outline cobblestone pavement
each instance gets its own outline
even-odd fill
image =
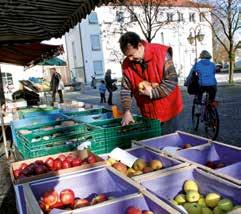
[[[219,105],[218,109],[220,118],[220,130],[219,135],[217,140],[225,143],[234,145],[241,146],[241,100],[240,96],[241,92],[241,84],[231,86],[227,85],[219,86],[218,88],[217,99],[219,101]],[[9,174],[9,163],[10,161],[6,161],[3,156],[0,160],[0,214],[12,214],[16,213],[14,193]],[[193,98],[186,93],[184,88],[182,88],[185,106],[183,113],[179,116],[179,130],[181,130],[194,133],[191,128],[191,112],[192,100]],[[95,104],[99,104],[99,97],[98,90],[91,89],[90,87],[86,87],[82,93],[78,92],[65,93],[65,100],[79,100],[89,103]],[[113,103],[120,107],[118,91],[114,93],[113,99]],[[136,104],[133,104],[133,112],[137,112]],[[0,145],[0,151],[3,152],[3,142]],[[108,105],[104,105],[105,107],[110,108]],[[194,134],[202,135],[198,132]]]

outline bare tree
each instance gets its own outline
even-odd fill
[[[240,0],[216,0],[214,3],[212,0],[213,4],[213,5],[211,9],[212,21],[208,20],[204,15],[204,17],[211,27],[213,32],[213,34],[216,39],[224,48],[228,55],[229,63],[229,83],[233,83],[233,77],[235,57],[235,53],[238,47],[238,42],[240,41],[235,41],[235,35],[241,27],[240,22],[240,7],[239,9]]]
[[[170,3],[168,3],[172,1],[166,0],[137,0],[133,1],[125,0],[121,0],[117,1],[117,3],[122,6],[124,6],[129,14],[129,22],[125,23],[125,27],[127,28],[129,24],[133,23],[131,22],[136,22],[139,26],[145,38],[148,42],[151,42],[155,37],[157,33],[163,26],[167,24],[171,20],[165,19],[164,18],[164,13],[162,13],[165,7],[170,7]]]

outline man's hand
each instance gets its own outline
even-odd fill
[[[128,111],[130,110],[126,111],[123,115],[121,123],[123,127],[124,126],[131,124],[129,123],[134,123],[135,122],[130,111]]]

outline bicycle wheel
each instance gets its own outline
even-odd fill
[[[201,113],[196,111],[198,110],[198,107],[197,100],[195,99],[193,100],[192,113],[192,126],[195,131],[197,131],[199,126],[199,124]]]
[[[209,139],[215,140],[217,138],[219,130],[219,117],[217,109],[213,106],[210,106],[210,105],[206,108],[205,115],[205,129],[206,137],[211,138]]]

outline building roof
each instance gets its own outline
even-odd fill
[[[16,44],[10,45],[0,46],[0,62],[8,63],[25,66],[31,66],[36,64],[46,59],[48,59],[53,56],[56,56],[63,53],[64,52],[63,47],[62,45],[50,45],[38,43],[33,43],[31,44]]]
[[[96,6],[110,2],[112,0],[13,0],[4,0],[0,2],[0,45],[2,44],[32,42],[47,40],[51,38],[57,38],[61,37],[64,33],[69,31],[69,29],[74,27],[81,19],[86,17],[91,11]]]

